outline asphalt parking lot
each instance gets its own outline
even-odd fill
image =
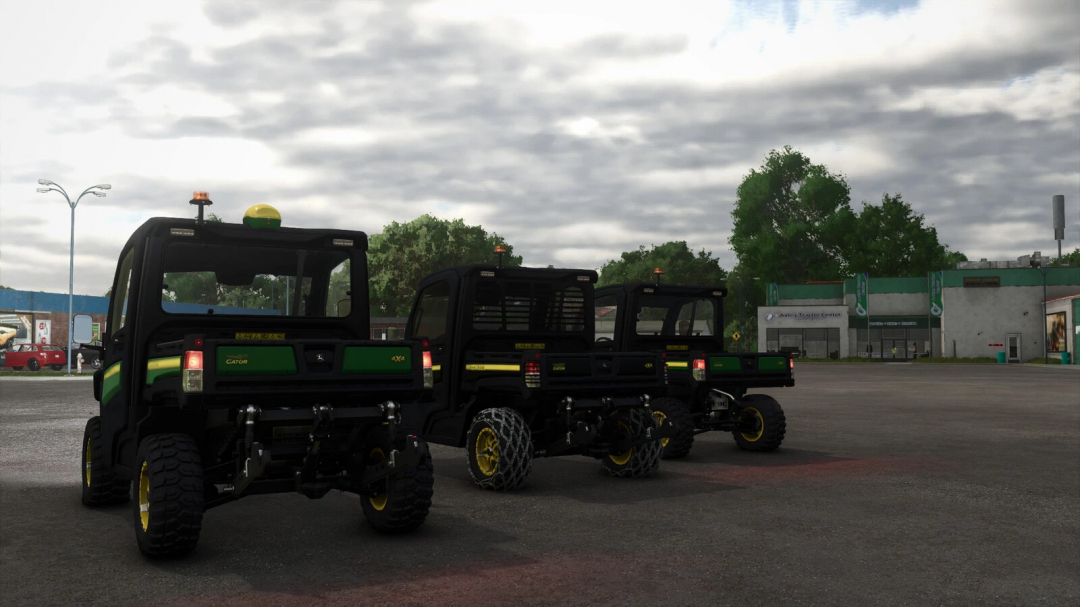
[[[90,510],[80,505],[79,446],[84,421],[97,410],[85,380],[0,381],[0,600],[3,604],[366,605],[565,605],[802,605],[935,604],[1080,605],[1080,374],[1071,369],[966,365],[879,365],[807,364],[797,367],[797,387],[770,391],[786,407],[788,436],[779,452],[741,453],[728,434],[701,434],[687,460],[665,461],[654,477],[636,480],[608,478],[593,459],[538,459],[525,489],[507,494],[486,493],[471,484],[462,451],[434,447],[436,480],[433,510],[421,530],[405,537],[382,537],[366,526],[356,497],[335,492],[316,502],[299,495],[256,496],[207,512],[199,548],[183,560],[155,562],[144,559],[136,548],[130,506]]]

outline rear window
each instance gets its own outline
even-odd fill
[[[557,332],[579,332],[585,329],[585,296],[582,287],[547,283],[490,280],[477,283],[472,317],[473,328],[482,331]]]
[[[301,249],[240,244],[181,242],[173,242],[166,246],[161,297],[162,309],[168,313],[322,317],[349,315],[351,307],[349,295],[351,291],[349,252],[345,250]]]
[[[715,336],[716,308],[713,299],[671,296],[646,296],[640,298],[636,312],[636,334],[641,335],[664,336]]]

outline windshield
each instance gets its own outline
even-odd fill
[[[349,315],[351,307],[349,300],[351,291],[349,251],[343,250],[301,249],[241,244],[174,242],[165,247],[164,271],[161,294],[162,310],[176,314],[218,314],[320,317]]]
[[[636,311],[636,334],[641,335],[668,336],[715,336],[716,308],[712,299],[690,297],[646,295],[640,298]]]

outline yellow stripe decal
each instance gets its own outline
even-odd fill
[[[684,361],[670,361],[665,363],[668,368],[688,368],[689,363]]]
[[[179,369],[181,365],[181,357],[177,356],[178,357],[170,357],[150,360],[147,364],[147,370],[150,371],[170,369]]]
[[[441,365],[434,365],[431,367],[432,371],[441,371]]]
[[[109,378],[118,373],[119,373],[121,368],[120,363],[116,363],[105,371],[103,378]]]
[[[518,372],[520,371],[520,365],[506,364],[466,364],[466,371],[495,371]]]

